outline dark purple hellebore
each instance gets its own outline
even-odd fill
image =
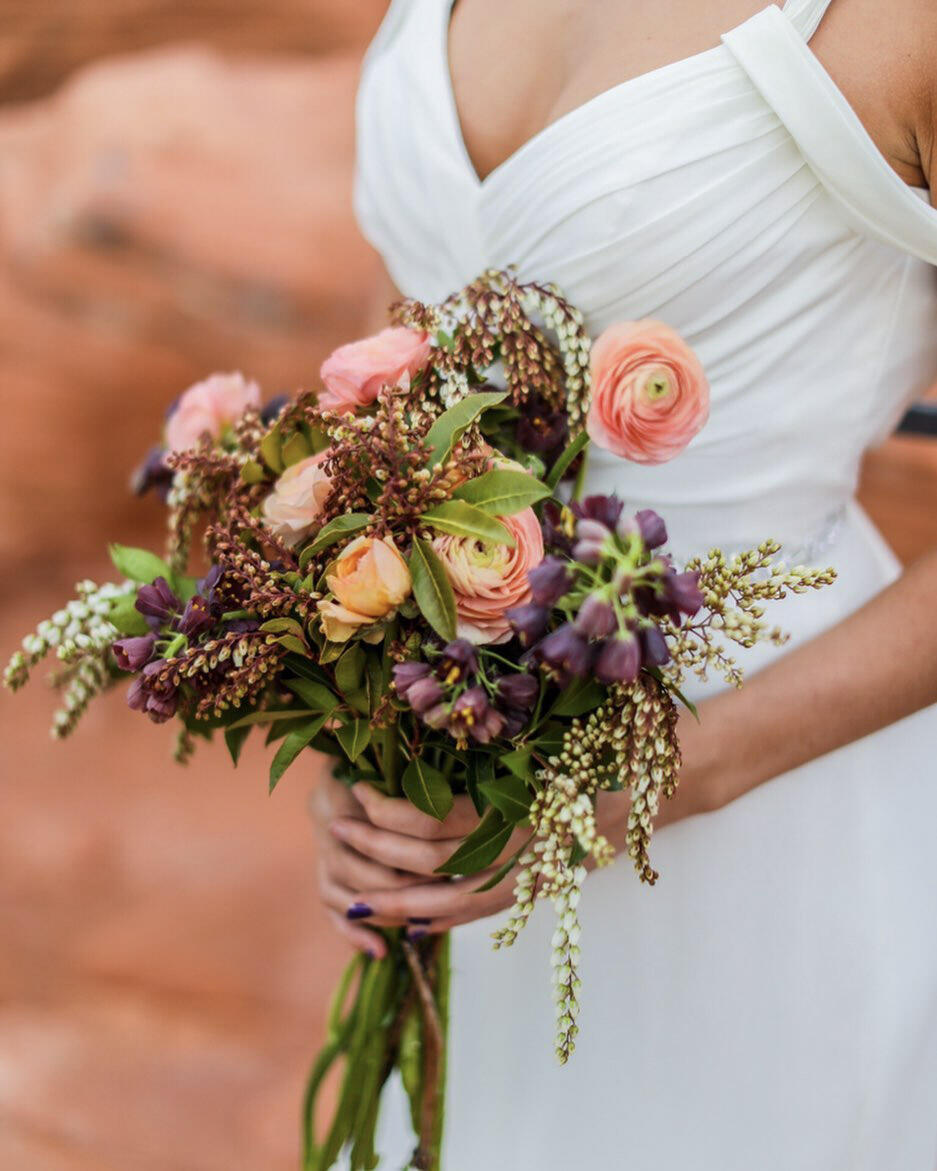
[[[113,643],[111,648],[119,668],[124,671],[137,671],[147,664],[152,656],[156,641],[156,635],[152,633],[144,636],[126,637],[118,640]]]
[[[573,581],[566,562],[556,556],[547,556],[539,564],[528,571],[528,579],[531,589],[532,601],[540,606],[551,607],[571,588]]]
[[[181,602],[163,577],[157,577],[152,584],[139,586],[134,607],[150,621],[150,625],[158,628],[169,621],[181,608]]]
[[[608,639],[603,645],[595,665],[595,675],[603,683],[621,682],[630,684],[637,678],[641,664],[641,647],[637,638],[629,631]]]

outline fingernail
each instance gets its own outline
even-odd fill
[[[368,958],[372,960],[376,960],[376,952],[372,949],[368,948],[365,953]]]
[[[408,929],[406,933],[409,940],[414,941],[418,941],[427,936],[428,932],[426,928],[420,927]]]
[[[373,913],[372,908],[365,903],[356,902],[351,905],[346,912],[346,917],[350,920],[356,920],[370,917]]]
[[[431,918],[410,917],[408,919],[408,923],[419,926],[428,926],[431,922]]]

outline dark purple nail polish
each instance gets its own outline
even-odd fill
[[[407,930],[407,938],[411,941],[418,941],[426,937],[428,933],[425,927],[416,927]]]
[[[372,949],[367,949],[365,953],[368,958],[372,960],[376,960],[376,952]]]
[[[412,917],[408,918],[408,923],[417,926],[428,926],[431,922],[431,918]]]
[[[372,908],[365,903],[356,902],[351,905],[346,912],[346,917],[350,920],[356,920],[370,917],[373,913]]]

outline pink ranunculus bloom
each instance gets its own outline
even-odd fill
[[[449,535],[434,538],[433,545],[444,566],[455,595],[459,635],[476,644],[507,642],[512,633],[504,611],[530,600],[531,590],[527,575],[529,570],[540,563],[545,554],[541,527],[532,509],[527,508],[514,515],[498,518],[511,533],[517,543],[512,547]]]
[[[241,373],[216,373],[192,386],[181,395],[167,422],[165,436],[167,445],[171,451],[182,451],[195,446],[205,433],[215,440],[249,408],[259,409],[261,405],[261,392],[256,382],[246,380]]]
[[[284,471],[263,503],[262,511],[266,527],[289,546],[294,546],[316,528],[319,516],[332,488],[332,482],[321,466],[328,453],[324,451],[293,464]]]
[[[377,334],[339,347],[323,362],[320,373],[325,388],[318,396],[319,405],[326,409],[342,413],[352,412],[374,402],[384,385],[399,385],[404,378],[410,378],[426,366],[431,350],[429,335],[425,332],[403,327],[387,328]]]
[[[591,358],[592,400],[587,419],[587,432],[596,445],[632,461],[645,464],[663,463],[680,453],[705,424],[709,416],[710,391],[705,372],[697,356],[672,328],[655,320],[617,323],[604,331],[593,345]]]
[[[331,641],[346,642],[359,627],[371,625],[389,614],[409,596],[412,586],[409,568],[390,537],[378,538],[363,536],[351,542],[340,554],[325,580],[334,598],[321,600],[317,606],[326,636]]]

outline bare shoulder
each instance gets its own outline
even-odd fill
[[[844,93],[883,154],[906,182],[915,185],[927,184],[929,178],[937,178],[937,170],[931,171],[931,159],[937,169],[933,141],[937,128],[937,0],[851,0],[833,0],[810,45]]]

